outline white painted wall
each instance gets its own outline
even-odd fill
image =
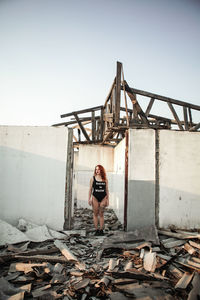
[[[200,228],[200,219],[199,215],[200,209],[200,182],[199,178],[200,170],[200,132],[187,132],[163,130],[159,132],[160,138],[160,167],[159,171],[160,175],[160,198],[159,217],[160,227],[167,227],[172,224],[180,228]]]
[[[42,127],[12,126],[0,126],[0,218],[16,226],[19,218],[23,218],[28,220],[37,224],[45,224],[54,229],[60,230],[63,229],[64,220],[65,190],[68,132],[68,128]]]
[[[107,173],[108,172],[112,172],[113,170],[113,165],[114,161],[113,152],[114,152],[113,148],[109,146],[97,145],[80,145],[79,148],[79,152],[76,167],[79,171],[91,171],[93,172],[96,165],[99,164],[103,165]]]
[[[97,145],[80,145],[78,155],[76,152],[75,156],[76,156],[74,169],[75,171],[76,190],[77,202],[77,207],[89,208],[88,201],[89,187],[90,179],[92,178],[95,166],[99,164],[103,165],[106,171],[109,185],[110,197],[112,200],[112,194],[111,187],[112,183],[110,173],[112,173],[113,169],[114,158],[113,153],[114,151],[112,147]]]
[[[77,207],[89,208],[88,202],[89,184],[91,178],[92,178],[95,166],[99,164],[103,165],[106,171],[108,180],[109,188],[109,197],[110,203],[109,207],[114,209],[120,221],[123,223],[124,205],[124,163],[125,143],[123,140],[116,148],[108,147],[110,146],[92,145],[80,145],[78,155],[76,152],[75,165],[75,174],[76,190],[75,194],[77,198]]]
[[[148,129],[129,129],[129,138],[128,161],[128,197],[127,220],[127,230],[133,230],[137,228],[153,225],[155,224],[155,134],[154,130]]]
[[[121,223],[124,224],[124,193],[125,173],[125,139],[123,139],[114,149],[114,171],[112,175],[112,190],[113,192],[112,207]]]

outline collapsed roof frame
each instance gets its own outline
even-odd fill
[[[78,146],[80,144],[108,144],[114,146],[125,136],[125,131],[129,128],[143,128],[166,129],[172,129],[172,126],[176,126],[178,130],[191,132],[200,130],[200,123],[193,123],[192,110],[200,111],[200,106],[152,93],[129,87],[128,83],[124,79],[124,75],[122,63],[117,62],[117,66],[116,75],[104,105],[98,106],[61,115],[61,118],[74,117],[68,121],[52,125],[55,126],[72,126],[73,129],[77,129],[77,138],[74,133],[74,146]],[[167,118],[150,113],[155,102],[156,101],[165,102],[168,106],[174,119]],[[145,96],[149,101],[146,109],[144,112],[139,102],[138,96]],[[182,107],[183,113],[183,120],[180,119],[174,105]],[[132,103],[132,109],[128,108],[127,101],[127,95]],[[121,106],[121,91],[124,95],[124,107]],[[79,116],[83,114],[87,114],[87,117]],[[90,128],[86,127],[89,123]]]

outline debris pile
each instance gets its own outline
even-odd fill
[[[75,214],[74,226],[76,230],[58,232],[49,230],[49,236],[43,241],[37,242],[29,240],[18,243],[1,245],[0,250],[0,299],[10,299],[14,300],[21,299],[94,299],[130,299],[130,298],[147,300],[154,299],[200,299],[200,245],[199,241],[200,237],[199,232],[188,232],[177,230],[161,230],[157,231],[155,227],[139,229],[132,232],[125,232],[119,229],[115,231],[106,229],[103,237],[94,236],[91,211],[78,209]],[[106,212],[107,226],[120,226],[113,212],[110,210]],[[83,226],[78,228],[81,221]]]

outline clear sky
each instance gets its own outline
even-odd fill
[[[117,60],[123,63],[125,78],[131,87],[140,89],[200,105],[200,0],[70,0],[0,0],[0,125],[50,125],[66,120],[60,118],[60,114],[104,104],[107,95],[115,75]]]

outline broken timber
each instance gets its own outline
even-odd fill
[[[60,123],[55,124],[52,126],[71,126],[74,130],[74,145],[76,148],[80,144],[106,144],[114,146],[120,142],[125,136],[125,131],[129,128],[142,128],[165,129],[170,129],[193,132],[200,130],[200,122],[197,123],[193,122],[192,111],[196,112],[200,111],[200,106],[190,103],[178,100],[141,90],[129,87],[128,83],[124,79],[124,75],[122,63],[117,62],[116,75],[112,84],[104,105],[93,107],[60,115],[62,119],[70,116],[70,120]],[[154,106],[158,109],[161,102],[166,103],[166,107],[170,117],[161,116],[150,113]],[[182,107],[182,114],[176,110],[176,107]],[[146,108],[144,112],[141,104],[145,104]],[[122,104],[123,96],[121,92],[124,94],[124,105]],[[131,99],[128,103],[127,99]]]

